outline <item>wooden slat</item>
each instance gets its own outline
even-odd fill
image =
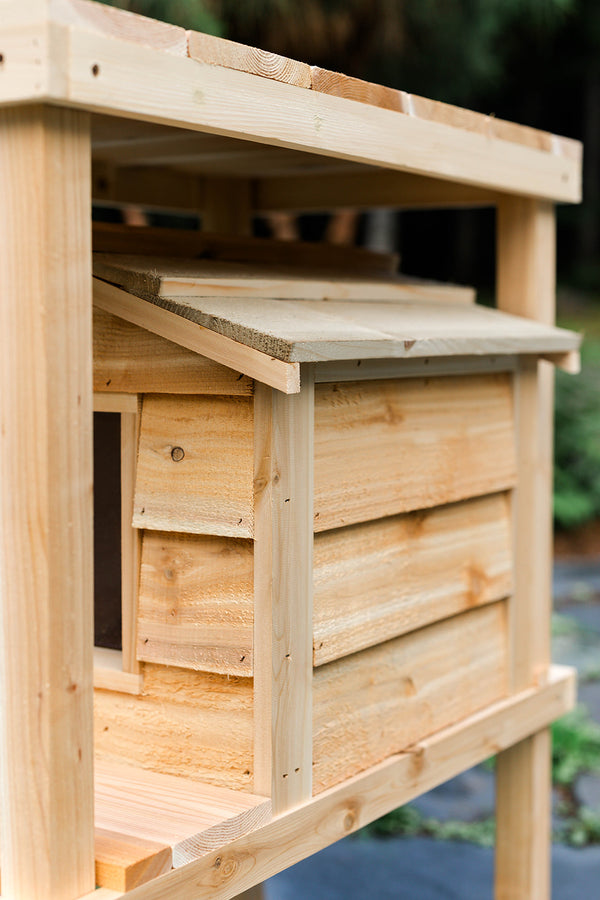
[[[252,232],[252,219],[251,186],[249,179],[213,177],[206,182],[204,201],[202,213],[202,228],[212,232],[223,232],[233,235],[250,236]]]
[[[427,508],[512,487],[515,481],[515,463],[511,379],[507,374],[489,374],[476,378],[463,376],[317,385],[315,401],[315,532],[403,512]]]
[[[315,383],[322,383],[348,381],[367,381],[398,378],[431,377],[443,375],[478,375],[493,372],[515,371],[518,357],[514,355],[467,357],[462,356],[442,357],[425,357],[412,360],[401,359],[345,360],[323,362],[315,364]]]
[[[232,41],[197,32],[191,31],[188,35],[188,51],[190,57],[202,63],[240,70],[248,73],[307,88],[311,88],[311,67],[307,64],[272,53]]]
[[[271,804],[268,799],[243,792],[202,784],[189,780],[104,761],[97,761],[95,784],[95,820],[98,827],[113,831],[119,829],[132,837],[168,845],[173,850],[173,867],[181,866],[225,844],[266,824],[271,818]]]
[[[172,534],[146,531],[143,540],[138,620],[138,657],[142,660],[169,665],[234,675],[252,675],[253,581],[253,550],[251,541],[228,538]]]
[[[99,886],[123,892],[128,891],[157,877],[171,870],[172,866],[172,850],[170,846],[120,833],[100,828],[95,828],[95,872],[96,882]]]
[[[314,677],[314,744],[313,789],[315,794],[356,774],[360,771],[497,701],[507,694],[508,686],[508,649],[505,602],[501,601],[424,628],[316,669]]]
[[[340,273],[334,277],[312,272],[304,265],[290,263],[289,268],[280,262],[266,266],[251,262],[244,264],[233,261],[176,259],[137,256],[94,254],[94,275],[117,285],[138,296],[155,301],[161,298],[180,297],[228,297],[237,298],[364,301],[370,299],[395,301],[425,299],[470,304],[476,299],[472,288],[443,284],[398,276],[383,278],[348,277]]]
[[[104,311],[145,329],[183,347],[201,354],[218,363],[257,379],[286,393],[296,393],[299,389],[299,365],[271,358],[260,352],[196,324],[188,319],[148,303],[98,279],[93,279],[93,290],[94,304]]]
[[[133,521],[135,527],[163,531],[221,535],[233,537],[253,537],[253,487],[252,483],[253,439],[252,401],[245,397],[222,397],[145,395],[142,411]]]
[[[390,276],[396,272],[398,261],[397,255],[371,251],[363,248],[329,244],[321,242],[289,241],[177,229],[148,227],[142,228],[113,223],[94,222],[92,228],[92,244],[95,252],[108,253],[178,257],[259,264],[294,265],[318,270],[337,271],[338,274],[362,273],[365,277]]]
[[[51,13],[53,21],[74,28],[80,28],[120,40],[142,45],[149,48],[179,56],[185,56],[187,52],[187,40],[186,31],[182,28],[124,10],[116,9],[101,3],[86,2],[88,0],[52,0]]]
[[[255,591],[255,751],[256,761],[255,790],[269,791],[276,815],[310,797],[312,788],[312,608],[313,534],[312,530],[314,393],[311,369],[302,372],[303,387],[300,394],[290,398],[262,387],[257,392],[255,468],[256,524]]]
[[[137,695],[141,693],[143,686],[143,675],[129,671],[123,671],[123,652],[116,650],[94,646],[93,658],[94,662],[93,681],[95,689],[114,691]]]
[[[137,674],[139,670],[136,653],[137,641],[139,577],[141,549],[141,534],[132,525],[136,479],[141,407],[141,401],[138,411],[121,413],[120,436],[121,510],[121,598],[123,671]]]
[[[252,679],[232,677],[146,663],[143,667],[143,694],[138,696],[106,690],[95,691],[94,712],[96,752],[99,759],[137,765],[143,768],[243,791],[253,791],[253,745],[252,724],[253,714]]]
[[[474,607],[508,596],[512,583],[512,556],[509,501],[507,495],[495,495],[425,512],[419,512],[319,534],[315,539],[314,592],[314,664],[320,665]]]
[[[145,888],[132,892],[130,900],[230,900],[242,891],[311,855],[490,756],[495,752],[515,743],[566,712],[574,704],[574,671],[560,667],[553,667],[549,684],[517,693],[422,741],[408,751],[394,756],[345,783],[321,794],[309,802],[279,817],[264,828],[184,868],[171,873]],[[94,900],[89,895],[81,900]]]
[[[93,315],[94,341],[94,388],[96,392],[187,393],[234,395],[251,395],[253,384],[251,379],[226,366],[221,365],[201,355],[162,338],[145,329],[105,312],[95,307]]]
[[[31,106],[0,110],[0,292],[3,299],[0,305],[0,571],[2,680],[0,711],[3,894],[18,900],[52,898],[70,900],[93,888],[92,649],[93,620],[91,304],[90,285],[90,164],[89,119],[85,114],[57,108]]]

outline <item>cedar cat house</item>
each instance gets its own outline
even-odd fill
[[[550,663],[552,364],[577,369],[579,337],[554,327],[554,203],[580,200],[580,146],[575,142],[425,100],[81,0],[1,0],[0,5],[0,503],[2,891],[9,900],[114,900],[128,890],[131,900],[227,900],[489,756],[497,753],[496,900],[549,900],[550,723],[574,703],[574,673]],[[378,207],[419,209],[469,206],[497,208],[497,308],[482,307],[470,289],[405,279],[387,254],[250,237],[253,214]],[[91,200],[199,212],[202,233],[91,224]]]

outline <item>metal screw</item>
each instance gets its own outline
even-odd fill
[[[175,462],[179,462],[184,458],[185,454],[183,448],[176,446],[171,451],[171,457]]]

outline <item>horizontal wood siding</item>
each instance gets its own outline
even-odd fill
[[[447,506],[388,518],[316,535],[314,549],[314,664],[319,665],[468,609],[508,596],[512,587],[510,504],[508,494],[498,494]]]
[[[432,507],[513,487],[516,478],[512,381],[507,372],[476,376],[457,376],[364,382],[318,384],[315,390],[315,488],[314,519],[316,532],[409,511]]]
[[[468,612],[318,668],[314,672],[313,716],[313,790],[315,794],[344,780],[500,699],[507,694],[507,638],[505,601]]]
[[[252,675],[253,587],[253,544],[249,540],[212,536],[188,535],[146,531],[143,538],[138,621],[138,659],[146,661],[232,675]]]
[[[146,395],[143,401],[133,523],[135,527],[162,531],[249,537],[253,535],[253,400],[247,397]]]
[[[224,787],[252,791],[253,781],[253,695],[251,679],[196,672],[179,668],[144,664],[143,694],[134,696],[96,689],[94,701],[95,747],[98,758],[126,763],[166,774],[176,775]]]

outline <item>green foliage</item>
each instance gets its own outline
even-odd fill
[[[579,377],[573,377],[558,371],[556,385],[554,512],[556,522],[563,528],[576,527],[600,515],[600,366],[588,365]]]
[[[557,833],[557,838],[563,842],[575,847],[582,847],[587,845],[600,843],[600,812],[591,809],[586,807],[582,807],[575,816],[567,820],[566,825]]]
[[[113,6],[189,29],[200,31],[221,36],[224,29],[220,18],[211,8],[212,4],[206,0],[99,0],[109,5]]]
[[[552,764],[553,782],[558,785],[571,787],[577,776],[585,772],[600,772],[600,726],[592,720],[584,707],[580,706],[553,724],[552,729],[553,741]]]

